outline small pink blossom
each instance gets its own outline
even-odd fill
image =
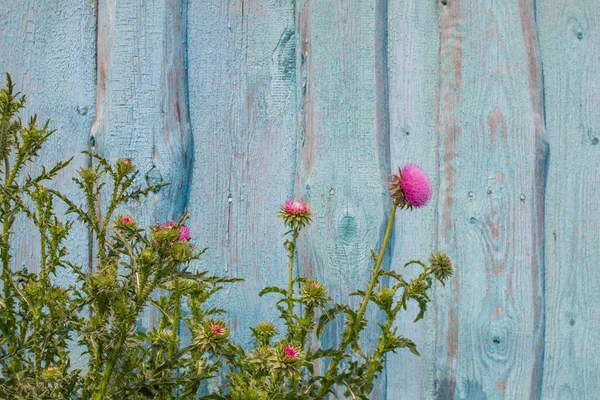
[[[209,329],[214,333],[218,335],[223,335],[225,332],[225,328],[214,323],[212,323],[209,325]]]
[[[179,240],[182,241],[187,241],[191,240],[190,229],[185,226],[181,226],[180,229],[180,235]]]
[[[308,212],[309,211],[309,207],[307,203],[305,201],[301,200],[287,200],[284,205],[284,209],[288,214],[295,215],[304,214]]]
[[[134,222],[134,220],[131,216],[127,215],[124,215],[120,217],[120,222],[124,224],[130,224]]]
[[[168,229],[177,227],[177,224],[179,224],[175,221],[169,221],[163,224],[162,225],[163,228],[167,228]]]
[[[300,357],[300,353],[299,350],[289,344],[285,346],[284,351],[287,357],[291,359],[297,359]]]
[[[408,164],[402,168],[400,172],[401,178],[401,184],[406,202],[413,207],[421,207],[426,205],[432,197],[432,185],[430,180],[423,170],[415,164]]]

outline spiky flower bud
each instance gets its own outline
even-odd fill
[[[382,310],[390,310],[393,304],[395,291],[390,288],[381,288],[378,292],[373,294],[373,301],[380,306]]]
[[[431,278],[424,278],[420,276],[411,280],[407,289],[408,295],[411,296],[417,294],[422,294],[426,292],[429,287],[431,282]]]
[[[301,358],[302,354],[299,348],[296,347],[291,344],[286,344],[283,351],[285,355],[285,357],[289,360],[296,360]]]
[[[191,244],[186,241],[180,241],[172,244],[171,252],[174,259],[179,262],[184,262],[189,260],[193,253],[194,248]]]
[[[151,264],[155,262],[156,258],[154,253],[151,249],[147,248],[142,251],[140,255],[140,259],[143,264]]]
[[[432,195],[432,184],[428,177],[422,169],[416,165],[409,164],[399,169],[399,174],[392,174],[392,180],[389,182],[390,186],[389,190],[392,198],[397,206],[401,208],[418,208],[426,205],[429,201]]]
[[[279,215],[286,226],[292,229],[299,229],[308,225],[312,220],[312,212],[308,204],[302,200],[288,200],[281,207]]]
[[[429,258],[430,268],[433,274],[437,280],[444,284],[447,279],[453,274],[454,268],[452,262],[445,252],[438,252],[433,253]]]
[[[251,330],[258,342],[264,343],[268,343],[270,339],[278,334],[276,327],[270,322],[259,322],[255,328]]]
[[[124,158],[117,160],[116,164],[117,174],[122,175],[127,175],[134,171],[135,167],[133,163],[131,158]]]
[[[301,293],[299,297],[303,303],[309,306],[316,306],[324,304],[328,300],[327,291],[320,282],[313,280],[308,280],[302,285],[301,289]]]
[[[118,226],[122,227],[135,228],[136,224],[135,220],[129,215],[119,215],[115,220],[115,225]]]
[[[100,178],[100,176],[94,169],[90,168],[82,168],[79,172],[79,174],[84,181],[89,183],[94,182]]]
[[[220,353],[223,349],[223,347],[226,343],[230,334],[230,332],[227,326],[224,322],[217,320],[207,319],[197,331],[193,342],[199,345],[205,349],[214,353]]]
[[[291,375],[301,372],[302,366],[306,364],[301,348],[297,343],[287,342],[283,342],[278,344],[269,360],[269,368],[273,371],[280,374]]]
[[[171,221],[164,224],[156,224],[153,226],[151,235],[153,240],[158,246],[166,244],[170,244],[180,239],[181,232],[177,227],[177,223]]]
[[[57,380],[60,376],[61,372],[57,367],[51,366],[42,371],[42,377],[48,381],[53,381]]]

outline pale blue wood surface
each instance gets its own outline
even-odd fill
[[[457,273],[448,288],[439,290],[436,299],[436,369],[438,398],[460,398],[517,399],[538,397],[543,353],[543,213],[538,212],[543,203],[545,175],[544,153],[543,108],[540,104],[541,79],[533,17],[533,2],[449,1],[441,10],[441,76],[438,121],[439,183],[437,243],[439,247],[448,250],[457,267]]]
[[[436,120],[437,106],[438,64],[440,37],[438,27],[438,7],[435,1],[414,2],[410,1],[388,1],[388,54],[390,121],[390,149],[392,170],[407,163],[418,163],[432,176],[434,190],[438,185],[437,181]],[[410,352],[402,351],[388,357],[387,376],[387,395],[390,400],[411,398],[420,399],[432,396],[435,377],[434,356],[436,333],[433,307],[425,319],[415,324],[416,309],[413,305],[407,314],[402,314],[396,325],[400,331],[415,342],[422,357],[416,357]],[[410,277],[420,272],[416,269],[403,270],[404,262],[415,259],[425,259],[435,249],[436,214],[436,190],[428,207],[419,210],[398,212],[393,238],[391,268]]]
[[[600,276],[597,271],[600,257],[600,195],[600,12],[598,1],[539,0],[537,6],[537,13],[542,61],[544,68],[545,108],[547,134],[550,150],[550,157],[546,204],[545,238],[546,242],[546,278],[545,283],[546,305],[546,341],[543,374],[542,398],[551,399],[573,399],[598,398],[600,389],[600,309],[597,305],[600,298]]]
[[[298,59],[298,139],[299,151],[296,175],[296,194],[310,202],[315,212],[314,221],[299,245],[300,269],[304,275],[322,281],[336,301],[350,301],[355,304],[356,298],[349,299],[348,294],[366,286],[372,265],[370,249],[377,249],[385,228],[389,206],[386,181],[389,168],[389,137],[387,105],[379,103],[386,95],[381,62],[384,36],[378,30],[379,2],[334,2],[320,0],[316,1],[300,1],[296,3],[296,19],[299,38]],[[375,323],[364,331],[363,344],[369,351],[374,347],[379,334],[379,327]],[[322,346],[337,344],[344,322],[340,317],[334,328],[326,332]],[[374,398],[385,397],[385,373],[374,388]],[[370,308],[371,319],[377,320],[376,311]]]
[[[97,83],[96,116],[92,129],[93,149],[113,163],[120,158],[131,158],[140,172],[136,184],[141,186],[166,182],[172,183],[138,203],[133,202],[117,212],[129,213],[134,216],[143,227],[180,217],[186,208],[192,162],[192,139],[188,116],[185,62],[185,8],[182,1],[144,0],[132,0],[122,1],[100,0],[98,4],[97,51]],[[159,313],[149,310],[143,318],[145,326],[150,327],[158,322]],[[107,202],[109,198],[103,197],[102,201]]]
[[[47,164],[92,147],[111,160],[130,156],[141,170],[140,186],[166,180],[174,184],[127,210],[146,225],[172,218],[190,208],[192,233],[198,245],[211,247],[201,267],[247,280],[223,293],[214,301],[232,312],[227,318],[240,342],[249,343],[249,326],[274,317],[269,298],[255,298],[262,286],[286,283],[286,266],[277,208],[286,199],[297,195],[310,201],[316,213],[314,225],[300,238],[298,271],[324,281],[338,301],[365,282],[370,266],[369,249],[378,247],[389,206],[386,197],[386,178],[395,166],[414,161],[426,168],[434,182],[434,197],[430,208],[399,214],[386,267],[398,269],[408,258],[425,258],[434,247],[449,251],[458,272],[447,288],[436,287],[435,303],[425,321],[415,325],[410,315],[398,320],[398,327],[417,342],[422,358],[403,353],[392,355],[372,399],[595,399],[600,388],[599,325],[600,282],[596,269],[599,237],[600,16],[596,0],[373,0],[369,1],[281,0],[104,0],[94,1],[14,0],[0,4],[0,72],[11,72],[19,90],[29,93],[29,107],[59,130],[41,159]],[[15,228],[19,245],[14,264],[36,266],[35,235],[25,223]],[[76,261],[86,265],[89,247],[84,229],[68,244]],[[155,313],[146,314],[143,323],[148,328],[156,322]],[[377,339],[377,328],[367,332],[365,345]],[[69,173],[56,186],[70,191]],[[88,159],[78,156],[74,165],[86,165]],[[334,342],[334,332],[327,332],[326,343]]]
[[[70,180],[80,166],[85,166],[87,161],[79,152],[87,148],[95,101],[95,6],[75,0],[64,1],[64,8],[53,2],[32,1],[0,2],[0,67],[2,88],[6,83],[4,73],[10,73],[17,90],[26,93],[28,101],[21,119],[27,122],[31,115],[38,113],[38,122],[42,124],[48,119],[52,120],[51,128],[57,130],[41,153],[39,165],[30,165],[29,171],[39,171],[42,165],[51,166],[57,161],[76,156],[69,169],[61,173],[54,187],[71,193],[75,200],[81,201],[81,197],[74,193],[75,186]],[[16,249],[12,260],[16,268],[26,266],[36,271],[40,256],[38,242],[39,236],[34,225],[21,220],[14,228]],[[87,266],[88,258],[88,245],[87,230],[77,225],[67,245],[73,262]],[[60,273],[58,278],[68,283],[69,278]]]
[[[230,286],[218,294],[215,305],[231,311],[225,318],[242,344],[251,344],[250,327],[263,320],[276,320],[276,311],[272,305],[275,300],[272,295],[259,299],[258,294],[266,284],[287,287],[287,263],[283,243],[284,229],[277,216],[281,204],[293,195],[293,178],[295,165],[296,143],[294,110],[295,104],[295,46],[293,5],[286,1],[232,1],[216,3],[211,0],[191,0],[188,9],[188,62],[190,101],[190,118],[194,141],[194,157],[189,206],[191,213],[190,227],[199,244],[210,248],[201,266],[216,274],[242,278],[245,282]]]

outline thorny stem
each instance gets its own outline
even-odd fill
[[[323,397],[325,396],[333,384],[333,377],[341,360],[343,353],[352,340],[353,336],[353,331],[355,331],[361,322],[371,296],[379,277],[379,272],[391,234],[397,206],[395,204],[391,211],[381,249],[377,258],[367,290],[364,296],[360,307],[356,317],[355,323],[347,327],[343,334],[343,339],[339,349],[339,355],[335,356],[332,360],[325,375],[321,389],[318,396]]]
[[[10,327],[13,322],[13,301],[11,293],[12,284],[9,264],[10,260],[10,250],[9,246],[10,230],[10,202],[9,198],[3,196],[4,207],[3,214],[3,227],[2,242],[3,246],[1,251],[2,261],[2,275],[4,296],[5,306],[10,317],[8,322]],[[13,176],[10,170],[10,165],[8,156],[5,156],[4,161],[5,186],[3,190],[8,191],[13,179]],[[9,335],[10,341],[13,342],[13,335]],[[14,342],[11,347],[15,350]]]
[[[175,302],[175,305],[173,317],[171,334],[172,344],[169,350],[169,359],[172,358],[178,346],[178,339],[179,323],[180,313],[181,293],[178,278],[175,282],[175,289],[173,294]]]
[[[100,388],[98,392],[94,396],[94,400],[102,400],[107,390],[109,381],[110,381],[113,369],[120,354],[120,350],[123,343],[125,341],[126,335],[125,333],[121,333],[120,337],[118,338],[117,342],[113,348],[112,354],[108,364],[104,372]]]
[[[295,252],[297,239],[299,234],[299,228],[294,228],[292,235],[292,239],[288,245],[289,256],[288,275],[288,299],[290,303],[293,295],[293,273]]]

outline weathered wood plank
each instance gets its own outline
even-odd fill
[[[96,119],[92,128],[92,135],[97,152],[112,162],[119,158],[132,158],[141,173],[138,184],[143,185],[169,181],[171,185],[137,204],[129,204],[126,209],[119,211],[131,213],[143,226],[179,217],[183,212],[187,204],[188,181],[192,163],[191,151],[192,141],[188,117],[185,62],[186,14],[185,0],[128,0],[124,1],[102,0],[98,2],[97,90]],[[156,323],[157,313],[152,313],[144,317],[146,326]]]
[[[440,64],[441,77],[438,120],[440,174],[438,204],[440,216],[437,235],[438,247],[448,249],[457,266],[457,273],[450,287],[436,291],[436,369],[438,398],[535,398],[539,384],[543,337],[543,218],[539,206],[543,201],[544,163],[543,128],[540,124],[540,67],[535,56],[536,44],[532,15],[532,1],[444,0],[440,8],[441,30]]]
[[[439,42],[438,7],[435,1],[425,1],[410,0],[405,2],[390,1],[388,14],[388,58],[391,140],[390,138],[392,169],[410,162],[417,163],[428,173],[437,188],[437,143],[435,121],[437,102],[438,64]],[[407,313],[403,314],[396,325],[399,331],[415,341],[423,357],[416,357],[407,350],[388,356],[387,373],[387,399],[423,399],[431,396],[435,377],[434,366],[435,331],[433,313],[428,313],[426,320],[416,324],[412,322],[416,315],[414,306]],[[411,259],[426,259],[435,246],[436,209],[435,197],[427,208],[410,212],[404,211],[397,213],[391,267],[401,273],[409,276],[420,271],[404,271],[402,265]],[[440,309],[450,306],[442,303]]]
[[[191,228],[201,245],[210,247],[202,267],[216,274],[224,274],[245,279],[245,283],[237,284],[219,293],[216,304],[230,311],[225,318],[230,324],[237,340],[246,345],[251,341],[249,328],[262,320],[276,320],[272,297],[258,299],[258,292],[266,285],[287,286],[287,267],[282,235],[285,231],[277,216],[280,204],[293,195],[293,181],[295,162],[295,38],[293,4],[287,1],[235,0],[216,3],[210,0],[194,0],[189,2],[188,35],[189,84],[191,125],[194,135],[194,171],[190,190]]]
[[[79,153],[87,148],[90,128],[94,116],[93,107],[95,96],[94,78],[95,74],[95,8],[91,2],[81,2],[77,0],[68,0],[59,5],[55,2],[41,2],[33,1],[5,2],[0,3],[0,73],[10,73],[17,89],[26,94],[28,99],[25,112],[22,118],[26,122],[31,114],[38,113],[38,123],[43,124],[47,119],[51,119],[51,129],[57,130],[40,154],[39,161],[29,170],[38,171],[42,165],[51,166],[58,161],[76,157],[69,168],[61,173],[52,186],[76,199],[75,185],[70,181],[79,167],[85,165],[87,160]],[[35,227],[23,219],[19,219],[14,227],[15,241],[13,264],[19,268],[24,266],[37,271],[39,259],[39,236]],[[87,265],[88,244],[87,230],[80,225],[76,225],[67,244],[72,262],[82,265]],[[72,277],[59,270],[58,280],[65,284],[72,282]],[[5,80],[3,75],[0,80],[4,86]]]
[[[597,211],[600,207],[600,144],[600,12],[597,1],[542,0],[536,4],[541,53],[544,71],[546,127],[550,149],[549,173],[546,200],[546,283],[546,340],[541,399],[596,399],[600,388],[600,309],[597,305],[600,300],[600,280],[597,270],[600,257],[600,215]]]
[[[298,96],[299,154],[296,183],[296,194],[310,201],[316,214],[314,222],[301,242],[299,251],[302,258],[299,267],[305,276],[312,276],[324,282],[335,300],[346,301],[349,293],[365,285],[372,267],[370,249],[378,249],[386,222],[386,213],[390,205],[387,194],[386,178],[389,173],[389,135],[384,47],[384,29],[376,20],[385,16],[385,2],[334,2],[319,0],[307,0],[296,3],[296,17],[299,36]],[[363,343],[369,347],[376,342],[380,330],[375,324],[366,331]],[[324,346],[336,344],[344,322],[340,320],[335,330],[324,339]],[[385,372],[371,397],[385,399]],[[367,313],[368,320],[375,322],[379,316],[370,308]]]
[[[10,72],[17,89],[27,95],[27,108],[22,116],[25,121],[36,112],[40,124],[51,118],[51,128],[57,130],[40,153],[39,162],[29,170],[38,172],[42,165],[50,166],[59,161],[75,157],[69,168],[58,175],[52,186],[65,193],[78,202],[84,202],[71,179],[78,168],[86,165],[87,161],[80,153],[88,147],[90,129],[94,116],[95,84],[95,31],[96,17],[94,3],[75,0],[66,0],[59,5],[55,2],[32,1],[0,2],[0,73]],[[39,236],[35,227],[23,218],[18,218],[14,227],[14,243],[13,266],[17,268],[25,267],[37,271],[40,257]],[[79,265],[87,265],[89,245],[87,231],[84,226],[76,223],[66,244],[70,252],[69,259]],[[74,276],[59,268],[57,272],[57,283],[67,285],[74,281]],[[73,345],[72,364],[76,368],[85,366],[85,359],[79,355],[80,349]],[[58,211],[66,209],[57,202]],[[0,81],[3,86],[5,82],[3,75]]]

